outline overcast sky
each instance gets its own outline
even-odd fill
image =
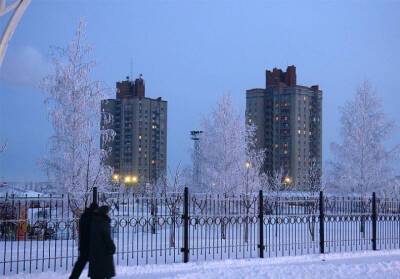
[[[308,86],[319,84],[323,92],[323,161],[330,159],[329,143],[339,139],[339,107],[351,97],[356,87],[365,79],[369,79],[383,100],[384,107],[389,117],[400,123],[400,1],[210,1],[116,1],[32,0],[10,43],[0,74],[0,140],[6,140],[8,145],[6,153],[0,156],[0,180],[45,180],[46,176],[37,166],[37,162],[45,152],[51,130],[43,102],[43,95],[38,88],[38,83],[48,70],[49,45],[65,46],[71,38],[80,18],[84,18],[87,23],[88,42],[93,46],[97,64],[94,78],[104,81],[112,89],[109,93],[114,96],[115,82],[131,74],[130,65],[133,60],[133,76],[143,74],[146,84],[146,95],[150,97],[161,97],[168,101],[168,161],[170,167],[189,163],[190,130],[197,129],[201,118],[223,93],[230,92],[238,108],[243,112],[245,108],[245,89],[265,86],[265,69],[276,67],[285,68],[293,63],[297,68],[297,80],[299,84]],[[0,27],[2,31],[8,18],[0,18]],[[398,129],[396,137],[392,142],[400,140],[400,133]]]

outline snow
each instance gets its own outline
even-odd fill
[[[154,265],[137,266],[133,267],[117,266],[117,276],[114,278],[123,279],[135,278],[143,279],[158,278],[156,279],[173,278],[205,278],[209,279],[218,278],[250,278],[254,279],[261,278],[296,278],[300,279],[304,278],[311,279],[315,278],[322,279],[326,278],[379,279],[383,279],[400,278],[400,250],[392,250],[390,251],[374,251],[351,253],[319,255],[310,255],[294,257],[269,258],[265,259],[231,260],[191,263],[184,264]],[[21,274],[4,277],[7,279],[15,279],[19,278],[34,279],[43,279],[48,278],[57,279],[66,278],[68,274],[64,273],[43,272],[38,274]],[[85,275],[80,278],[87,278]]]
[[[27,186],[25,185],[19,185],[15,183],[1,183],[0,186],[0,197],[6,197],[7,194],[10,198],[13,194],[16,197],[22,197],[35,198],[49,196],[46,194],[44,194],[33,190],[27,189],[26,190]]]

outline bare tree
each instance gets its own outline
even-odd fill
[[[96,186],[101,190],[107,189],[111,175],[112,169],[104,164],[104,159],[110,150],[103,150],[99,148],[100,136],[104,142],[112,140],[115,131],[109,130],[100,130],[100,120],[102,116],[100,109],[100,102],[104,97],[104,90],[99,81],[92,81],[91,76],[95,63],[90,59],[91,48],[85,44],[84,23],[80,22],[73,40],[65,47],[57,47],[53,48],[52,60],[54,69],[52,73],[44,79],[42,86],[46,94],[45,104],[47,105],[54,132],[50,139],[48,156],[41,161],[42,165],[55,185],[59,185],[59,192],[68,194],[71,198],[74,212],[78,214],[87,201],[89,192]]]
[[[329,186],[332,190],[343,192],[352,192],[364,195],[370,192],[384,189],[388,184],[389,180],[393,177],[393,168],[395,164],[395,160],[399,158],[400,145],[387,149],[384,142],[393,134],[394,128],[394,122],[388,121],[382,107],[380,100],[372,89],[368,82],[364,82],[357,90],[353,99],[345,104],[341,109],[342,114],[341,121],[341,143],[332,143],[331,147],[334,158],[330,163]]]
[[[175,247],[176,233],[177,220],[179,216],[180,209],[183,203],[182,198],[182,194],[185,186],[183,183],[183,177],[181,169],[179,164],[174,170],[168,169],[169,175],[166,174],[159,177],[159,178],[155,184],[151,186],[151,213],[153,218],[156,219],[157,215],[157,197],[159,197],[169,210],[172,220],[170,227],[170,232],[169,239],[170,247]],[[155,233],[155,229],[154,227],[153,233]]]
[[[0,143],[0,154],[6,151],[7,145],[7,144],[5,141],[4,143]]]
[[[267,179],[264,187],[269,195],[268,194],[267,200],[268,198],[268,203],[267,214],[279,214],[279,210],[281,207],[279,199],[280,194],[281,194],[285,187],[284,182],[285,173],[283,167],[279,168],[279,169],[272,172],[268,173]],[[278,232],[278,228],[276,225],[275,230],[275,236],[277,236]]]
[[[305,210],[306,214],[311,216],[308,222],[308,226],[309,232],[313,242],[315,238],[315,232],[316,218],[317,212],[319,208],[319,200],[318,196],[319,192],[323,189],[322,185],[321,176],[321,170],[315,158],[312,158],[305,172],[305,182],[301,189],[307,193],[307,197],[305,198],[304,205]]]
[[[209,190],[206,192],[221,193],[253,191],[259,189],[265,152],[254,148],[255,126],[246,125],[244,118],[234,107],[230,95],[224,95],[208,116],[203,119],[201,126],[203,132],[199,146],[201,159],[201,169],[203,188]],[[251,168],[246,168],[246,164],[251,164]]]
[[[272,172],[269,172],[268,175],[266,183],[264,185],[266,191],[272,194],[276,197],[284,190],[284,185],[283,180],[285,175],[284,170],[282,167],[281,168]]]

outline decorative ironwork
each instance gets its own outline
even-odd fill
[[[268,257],[361,250],[398,248],[400,244],[400,200],[364,197],[302,196],[279,196],[268,194],[218,195],[188,194],[186,199],[184,193],[169,193],[148,195],[101,193],[86,200],[97,200],[100,205],[104,204],[109,205],[113,237],[117,248],[115,259],[116,264],[133,265],[152,263],[165,263],[233,258]],[[32,197],[5,196],[0,198],[0,274],[65,269],[71,268],[77,256],[78,219],[77,202],[68,196]]]

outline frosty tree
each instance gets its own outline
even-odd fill
[[[392,170],[394,161],[398,155],[399,147],[397,146],[391,149],[387,149],[384,144],[393,131],[394,123],[387,120],[382,108],[380,100],[372,89],[368,82],[364,82],[357,90],[353,100],[347,102],[342,109],[341,126],[341,131],[342,143],[332,143],[331,148],[334,156],[334,160],[330,164],[329,186],[338,191],[349,192],[353,192],[361,194],[365,194],[369,192],[381,190],[387,186],[389,180],[393,177]]]
[[[305,170],[305,178],[304,185],[301,185],[298,190],[306,191],[307,192],[312,196],[314,197],[318,195],[318,194],[322,189],[322,183],[321,170],[318,163],[316,158],[311,158],[309,164]]]
[[[84,23],[80,22],[73,39],[66,48],[54,48],[52,59],[54,71],[43,80],[43,88],[46,94],[45,104],[47,105],[54,132],[49,141],[49,155],[42,160],[43,165],[53,183],[59,187],[59,192],[68,194],[73,198],[75,209],[81,209],[87,201],[87,194],[96,186],[101,190],[107,187],[112,170],[102,163],[109,150],[100,150],[99,145],[100,135],[105,142],[112,140],[114,132],[110,130],[100,131],[100,102],[104,95],[99,81],[93,81],[90,76],[95,62],[90,60],[91,48],[84,41]]]
[[[201,129],[204,132],[199,145],[201,157],[202,190],[216,193],[253,192],[260,189],[261,179],[261,172],[265,154],[264,150],[259,150],[255,149],[255,127],[246,124],[244,118],[235,109],[232,103],[232,98],[228,95],[224,95],[220,100],[215,108],[212,109],[211,114],[203,119]]]
[[[169,169],[169,177],[165,174],[159,177],[157,181],[152,187],[151,192],[147,194],[152,198],[150,199],[151,205],[151,213],[154,219],[157,217],[157,199],[160,199],[158,203],[164,203],[168,209],[171,217],[172,221],[169,225],[169,241],[170,247],[175,247],[176,234],[177,226],[177,220],[179,216],[180,209],[182,205],[182,194],[184,190],[183,171],[181,171],[180,164],[173,170]],[[156,232],[156,227],[152,225],[152,233],[155,234]]]
[[[5,142],[4,143],[0,142],[0,154],[4,152],[5,152],[6,148],[6,146],[7,146]]]
[[[264,184],[265,187],[267,192],[274,193],[275,196],[278,196],[280,192],[284,190],[284,182],[283,184],[284,176],[285,176],[283,167],[280,168],[272,172],[268,173],[268,178],[267,183]]]

